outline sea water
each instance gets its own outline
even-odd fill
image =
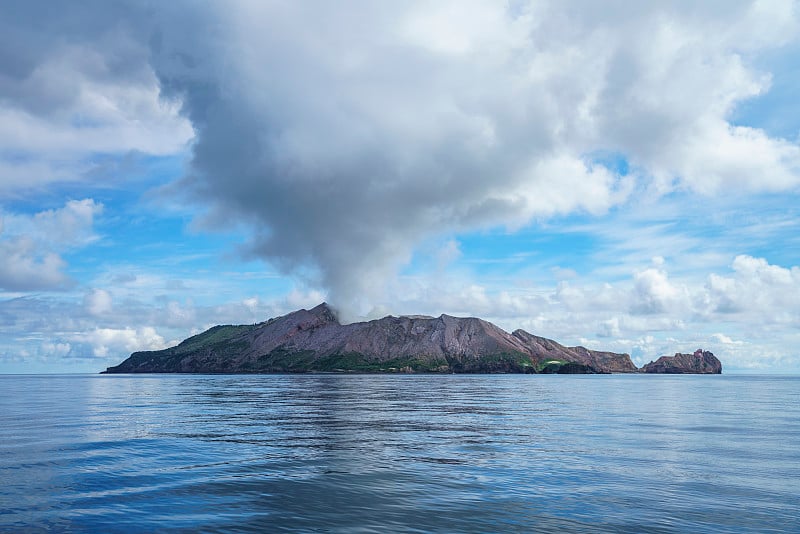
[[[312,532],[800,532],[800,377],[748,376],[588,375],[328,375],[134,375],[0,376],[0,531],[136,532],[141,531]]]

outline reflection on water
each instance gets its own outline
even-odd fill
[[[166,376],[0,376],[0,476],[0,528],[94,531],[171,530],[374,532],[398,531],[423,532],[486,531],[732,532],[797,529],[800,512],[800,379],[781,377],[703,376],[571,376],[501,375],[390,376],[380,375]]]

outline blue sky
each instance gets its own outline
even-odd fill
[[[800,88],[800,4],[777,0],[756,2],[653,2],[633,8],[626,2],[593,6],[580,2],[486,2],[291,4],[173,2],[165,6],[137,2],[13,3],[0,8],[0,275],[0,373],[97,372],[139,350],[164,348],[216,323],[252,323],[328,300],[346,321],[408,313],[473,315],[570,344],[630,353],[639,366],[664,354],[705,348],[722,358],[726,371],[800,373],[800,117],[795,96]]]

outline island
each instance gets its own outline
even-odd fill
[[[519,329],[509,333],[490,322],[474,317],[391,316],[369,321],[341,324],[332,308],[325,302],[309,310],[303,309],[258,324],[217,326],[164,350],[135,352],[119,365],[107,368],[104,374],[127,373],[291,373],[318,372],[407,373],[539,373],[543,374],[646,373],[686,373],[721,374],[721,363],[712,353],[703,351],[660,358],[638,370],[628,354],[592,350],[581,346],[569,347]]]
[[[648,373],[675,374],[721,374],[721,362],[710,352],[699,349],[692,354],[686,354],[676,353],[673,357],[663,356],[654,362],[650,362],[641,368],[639,372]]]

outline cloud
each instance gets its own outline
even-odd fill
[[[59,342],[54,343],[52,342],[46,342],[41,345],[40,351],[43,355],[59,357],[64,357],[70,354],[72,347],[69,343]]]
[[[103,205],[91,199],[68,200],[62,208],[40,211],[32,216],[9,213],[4,215],[4,233],[15,235],[24,235],[37,243],[46,244],[59,250],[85,246],[98,238],[93,232],[93,225],[95,217],[101,215],[104,209]]]
[[[666,271],[656,268],[650,268],[634,274],[634,283],[632,304],[631,309],[633,313],[642,314],[652,314],[675,310],[688,304],[688,291],[684,288],[677,287],[669,281]]]
[[[726,345],[741,345],[745,342],[738,340],[734,340],[728,336],[720,333],[712,334],[712,338],[716,340],[719,343]]]
[[[62,272],[67,264],[55,253],[38,251],[32,241],[23,237],[0,241],[0,255],[4,258],[0,265],[0,288],[9,291],[25,291],[49,289],[62,289],[73,284],[70,278]]]
[[[3,260],[0,264],[0,288],[9,291],[25,291],[55,289],[63,289],[71,286],[73,282],[64,272],[67,266],[60,253],[65,250],[85,246],[97,238],[93,233],[94,218],[102,212],[103,206],[90,199],[78,200],[69,200],[62,208],[42,211],[32,215],[23,215],[11,213],[0,213],[3,223],[0,227],[0,256]]]
[[[234,4],[223,12],[193,13],[204,32],[171,34],[164,30],[153,65],[165,93],[180,99],[197,133],[190,173],[178,187],[208,208],[206,227],[223,227],[237,221],[250,225],[252,238],[245,250],[290,271],[314,275],[337,305],[363,311],[386,290],[386,284],[423,239],[495,225],[516,228],[538,218],[578,211],[599,214],[626,201],[633,192],[644,188],[660,194],[679,188],[711,194],[733,187],[774,191],[790,190],[800,185],[798,146],[750,127],[730,125],[727,117],[739,102],[767,92],[770,77],[742,59],[793,39],[798,28],[797,11],[787,2],[704,5],[683,4],[613,5],[598,9],[574,2],[524,4],[513,8],[489,2],[360,6],[357,11],[331,6]],[[617,152],[631,162],[633,171],[625,175],[592,160],[597,151]],[[650,291],[652,312],[664,304],[654,273],[644,273],[640,289]]]
[[[196,312],[193,304],[191,301],[187,301],[183,306],[177,301],[169,301],[166,307],[166,316],[165,325],[172,327],[180,327],[189,328],[197,326]]]
[[[3,6],[0,21],[0,166],[0,196],[16,196],[41,189],[53,183],[88,180],[95,166],[95,154],[116,154],[136,151],[152,154],[171,154],[182,149],[192,135],[191,125],[179,115],[179,103],[161,98],[158,80],[149,66],[146,36],[142,31],[146,25],[145,10],[121,2],[113,3],[87,1],[64,5],[34,0],[30,2]]]
[[[98,358],[115,357],[122,359],[126,357],[132,352],[142,350],[159,350],[167,347],[164,339],[159,335],[153,327],[136,328],[129,328],[116,329],[112,328],[97,328],[89,332],[73,336],[73,341],[90,344],[93,355]]]
[[[84,300],[84,306],[89,313],[94,316],[103,316],[111,311],[113,301],[112,297],[108,291],[101,289],[94,289],[85,295]]]
[[[460,244],[457,240],[450,239],[441,246],[438,249],[435,254],[435,262],[438,270],[442,270],[462,256],[462,253],[460,249]]]
[[[769,264],[765,258],[756,258],[746,255],[738,255],[731,264],[733,274],[726,276],[713,273],[709,275],[701,302],[705,307],[702,311],[706,314],[726,314],[744,316],[753,322],[789,325],[800,325],[800,267],[796,266],[789,268]]]

